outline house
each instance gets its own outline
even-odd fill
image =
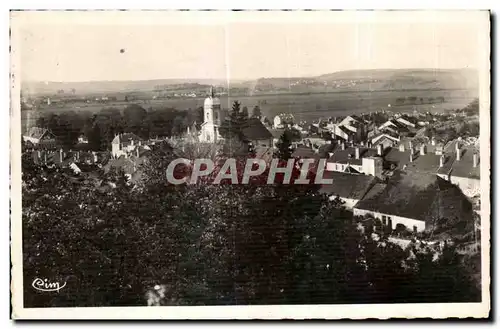
[[[429,174],[436,175],[441,167],[446,166],[450,161],[451,155],[442,152],[440,148],[436,148],[435,152],[427,152],[427,144],[421,144],[417,149],[411,144],[408,153],[408,160],[402,168],[403,170],[425,174]]]
[[[151,149],[147,145],[143,145],[143,140],[135,134],[131,133],[120,134],[116,135],[112,142],[112,156],[115,158],[122,156],[128,157],[131,153],[136,151],[136,148],[140,147],[147,150]]]
[[[415,118],[404,114],[396,118],[396,121],[407,126],[409,128],[416,128],[418,125],[418,120]]]
[[[256,147],[258,146],[263,147],[273,147],[274,145],[273,140],[273,136],[270,131],[266,128],[258,118],[249,118],[241,129],[241,134],[244,142],[250,143]]]
[[[369,216],[380,219],[383,225],[395,229],[398,224],[404,225],[407,229],[417,232],[431,230],[445,221],[452,225],[460,221],[467,221],[472,220],[472,205],[458,187],[435,175],[405,172],[397,172],[386,184],[378,183],[371,188],[361,201],[355,205],[353,211],[355,216]]]
[[[276,129],[285,128],[285,126],[289,125],[293,125],[294,121],[294,118],[292,114],[282,113],[277,115],[276,115],[273,120],[273,128]]]
[[[329,131],[331,132],[334,137],[339,138],[345,141],[348,141],[353,140],[355,133],[348,129],[348,128],[341,125],[336,124],[332,124],[332,126]]]
[[[88,142],[89,142],[87,137],[86,136],[82,134],[82,136],[81,134],[78,138],[78,143],[81,144],[88,144]]]
[[[328,172],[324,172],[323,179],[332,179],[332,184],[325,184],[321,186],[319,191],[322,193],[327,194],[331,201],[338,197],[345,202],[345,208],[351,209],[361,200],[375,183],[378,182],[378,178],[371,176],[360,174],[351,174],[332,171]]]
[[[396,135],[405,135],[409,133],[410,131],[408,126],[400,122],[395,119],[390,119],[378,127],[378,131],[381,132],[388,131]]]
[[[447,164],[442,166],[438,169],[437,175],[444,179],[449,181],[453,184],[457,185],[467,197],[473,197],[480,194],[480,176],[479,155],[477,150],[471,147],[467,148],[461,148],[456,144],[455,156],[448,156],[449,160]]]
[[[370,142],[372,146],[383,145],[381,146],[385,149],[394,145],[400,141],[400,140],[399,136],[389,131],[386,131],[381,133],[377,134],[372,137],[371,138],[369,142]]]
[[[35,145],[54,145],[56,141],[56,138],[54,134],[47,129],[38,127],[31,127],[25,135],[23,135],[23,141],[25,142],[29,142]]]
[[[121,170],[130,181],[135,182],[139,181],[142,176],[142,172],[141,167],[146,161],[150,151],[139,147],[135,149],[135,153],[128,156],[122,155],[117,158],[110,160],[103,168],[106,173],[113,169]]]
[[[344,143],[341,143],[336,149],[327,161],[326,171],[333,171],[342,172],[355,170],[356,172],[368,174],[368,173],[377,175],[381,174],[382,168],[382,159],[380,155],[377,159],[373,157],[378,155],[378,150],[362,147],[346,147]],[[372,168],[374,165],[376,169]]]

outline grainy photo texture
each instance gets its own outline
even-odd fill
[[[11,114],[12,294],[14,318],[254,318],[322,318],[487,317],[489,312],[490,173],[489,16],[488,11],[375,11],[369,12],[295,11],[256,12],[242,11],[59,11],[12,11],[11,16]]]

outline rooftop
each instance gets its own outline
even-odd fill
[[[285,130],[286,129],[269,129],[269,132],[272,134],[273,138],[278,139],[281,137]]]
[[[374,184],[379,180],[375,177],[361,174],[353,174],[330,171],[325,171],[322,178],[334,180],[332,184],[322,185],[319,192],[332,196],[339,196],[345,198],[357,199],[358,200],[362,199],[363,197],[373,184]]]
[[[476,167],[473,166],[473,154],[478,151],[473,148],[465,148],[461,150],[461,156],[460,160],[456,161],[456,155],[449,156],[450,160],[448,165],[443,167],[439,169],[438,173],[443,174],[448,174],[450,171],[452,176],[467,178],[480,179],[480,159],[478,155],[478,163]]]
[[[362,165],[362,157],[369,157],[377,155],[377,149],[359,147],[359,159],[355,158],[355,147],[346,147],[344,151],[339,147],[334,153],[328,160],[328,162],[333,163],[346,163],[357,165]]]
[[[318,153],[315,152],[312,148],[303,146],[299,146],[293,151],[292,156],[296,158],[316,158],[318,157]]]
[[[242,132],[243,136],[248,140],[258,140],[269,139],[273,137],[272,133],[267,129],[259,119],[255,118],[251,118],[247,120],[247,121],[241,132]]]
[[[424,221],[429,224],[434,224],[434,221],[439,218],[444,218],[451,220],[471,218],[472,212],[472,208],[470,203],[457,186],[437,176],[414,173],[397,172],[399,173],[393,176],[386,184],[377,184],[362,200],[357,203],[356,208],[374,211],[386,214],[400,216],[414,219]]]

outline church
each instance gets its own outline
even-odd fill
[[[200,137],[200,142],[208,142],[212,143],[222,139],[219,130],[221,123],[225,117],[226,111],[221,109],[220,99],[215,96],[215,92],[213,87],[211,87],[209,95],[204,102],[204,121],[201,126]]]
[[[214,143],[223,139],[219,131],[221,124],[229,114],[228,110],[221,109],[220,99],[215,96],[214,88],[211,87],[209,96],[204,100],[204,122],[202,123],[199,138],[199,142],[210,143]],[[241,142],[252,145],[255,147],[264,147],[266,148],[273,147],[273,136],[258,118],[249,118],[241,130]]]

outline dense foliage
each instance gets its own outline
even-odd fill
[[[23,159],[23,239],[25,306],[105,306],[146,305],[147,297],[159,287],[165,291],[158,302],[165,305],[203,305],[410,302],[477,301],[481,297],[462,264],[461,257],[450,247],[446,247],[441,256],[434,260],[433,253],[418,249],[404,249],[382,237],[378,241],[359,227],[351,212],[345,209],[339,200],[329,201],[311,185],[223,185],[201,184],[172,186],[166,182],[165,169],[177,151],[162,143],[153,153],[143,168],[143,181],[140,187],[129,186],[121,173],[101,174],[99,178],[79,177],[60,169],[34,166],[28,157]],[[68,283],[60,292],[47,293],[34,290],[30,283],[36,278],[47,278]],[[111,189],[105,182],[113,182]]]
[[[105,108],[94,114],[85,111],[77,112],[69,111],[58,114],[47,112],[35,122],[38,127],[46,128],[53,132],[59,142],[66,148],[74,147],[80,135],[84,135],[88,138],[90,150],[106,150],[110,148],[111,142],[117,133],[131,132],[145,139],[157,137],[174,136],[179,136],[186,132],[187,128],[203,122],[203,108],[193,110],[183,111],[172,109],[151,109],[147,110],[136,104],[130,104],[123,110],[115,108]]]

